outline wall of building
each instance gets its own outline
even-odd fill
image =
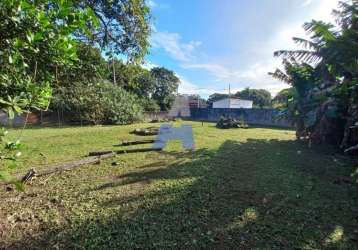
[[[235,98],[231,98],[231,99],[226,98],[215,102],[213,104],[213,108],[252,108],[252,106],[253,102],[249,100],[244,100]]]
[[[228,117],[238,119],[242,119],[246,122],[250,124],[267,126],[288,127],[292,127],[292,124],[288,120],[284,119],[279,119],[278,115],[279,111],[275,109],[244,109],[246,108],[238,109],[212,108],[206,108],[204,109],[191,109],[191,119],[201,121],[210,121],[215,122],[219,120],[221,116]]]
[[[217,101],[213,103],[213,108],[228,108],[230,104],[229,99],[223,99],[218,101]]]
[[[230,102],[230,108],[252,108],[253,106],[253,101],[237,99],[231,99]]]

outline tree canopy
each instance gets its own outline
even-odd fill
[[[93,30],[90,36],[84,36],[79,33],[79,38],[89,43],[95,43],[102,48],[106,49],[108,53],[123,54],[127,56],[130,62],[141,62],[146,54],[149,47],[150,23],[151,18],[150,9],[147,5],[145,0],[79,0],[76,4],[80,9],[84,9],[88,8],[92,10],[94,14],[99,20],[97,26],[90,26]]]
[[[0,33],[2,38],[0,42],[0,82],[2,90],[0,94],[0,108],[7,111],[10,115],[23,109],[36,108],[46,108],[49,104],[53,86],[57,85],[61,75],[71,70],[79,59],[77,50],[83,50],[83,45],[78,41],[84,41],[91,45],[99,45],[104,50],[127,55],[130,61],[137,61],[143,58],[148,48],[149,24],[150,19],[149,10],[144,1],[140,0],[95,1],[88,0],[80,1],[43,0],[39,1],[21,0],[5,0],[0,2]],[[88,74],[91,64],[87,63],[82,65]],[[94,49],[86,49],[92,53],[100,53]],[[73,76],[78,72],[72,71]],[[87,53],[86,60],[90,57]]]
[[[152,69],[151,69],[150,73],[153,78],[155,83],[154,86],[154,90],[152,96],[153,99],[156,100],[162,111],[163,110],[168,110],[171,106],[173,103],[175,99],[175,94],[178,88],[180,81],[173,71],[171,71],[162,67],[156,67]]]
[[[215,102],[229,97],[229,95],[227,94],[217,93],[213,93],[215,94],[211,94],[208,99],[207,102],[207,104],[210,106],[208,107],[212,107],[213,103]]]
[[[262,89],[255,89],[245,88],[245,89],[236,93],[235,96],[240,98],[253,101],[253,105],[260,108],[267,107],[271,106],[271,98],[272,100],[271,94],[269,91]]]

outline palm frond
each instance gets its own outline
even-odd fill
[[[336,22],[339,24],[342,29],[348,29],[352,27],[358,28],[358,1],[354,0],[353,0],[351,4],[347,2],[340,1],[338,6],[340,10],[333,10],[333,14],[336,18]]]
[[[274,54],[275,57],[279,57],[281,56],[289,60],[293,60],[298,61],[309,63],[319,63],[321,60],[322,59],[319,53],[319,52],[308,50],[278,50],[280,51],[275,51]]]
[[[295,43],[299,45],[300,45],[306,49],[314,50],[318,50],[319,46],[317,43],[310,41],[306,39],[295,37],[292,38]]]
[[[335,27],[330,23],[328,23],[321,21],[312,20],[311,22],[306,22],[303,26],[303,27],[306,31],[308,34],[312,34],[312,39],[313,39],[318,43],[327,43],[327,42],[335,40],[337,37],[337,33],[331,30]]]
[[[269,72],[268,74],[274,78],[289,84],[291,84],[291,78],[282,71],[279,69],[277,69],[273,72]]]

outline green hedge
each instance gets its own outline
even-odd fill
[[[140,99],[136,96],[113,84],[108,82],[101,82],[97,83],[74,83],[71,87],[61,88],[58,89],[52,107],[64,109],[74,119],[79,119],[87,121],[94,124],[129,124],[142,119],[143,110]]]

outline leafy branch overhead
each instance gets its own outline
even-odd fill
[[[125,54],[131,62],[140,62],[146,54],[149,47],[150,23],[151,17],[149,8],[144,0],[83,0],[78,2],[78,6],[83,9],[90,8],[98,19],[98,26],[92,27],[93,31],[90,36],[80,37],[89,42],[94,42],[109,52],[113,52],[116,54]]]

